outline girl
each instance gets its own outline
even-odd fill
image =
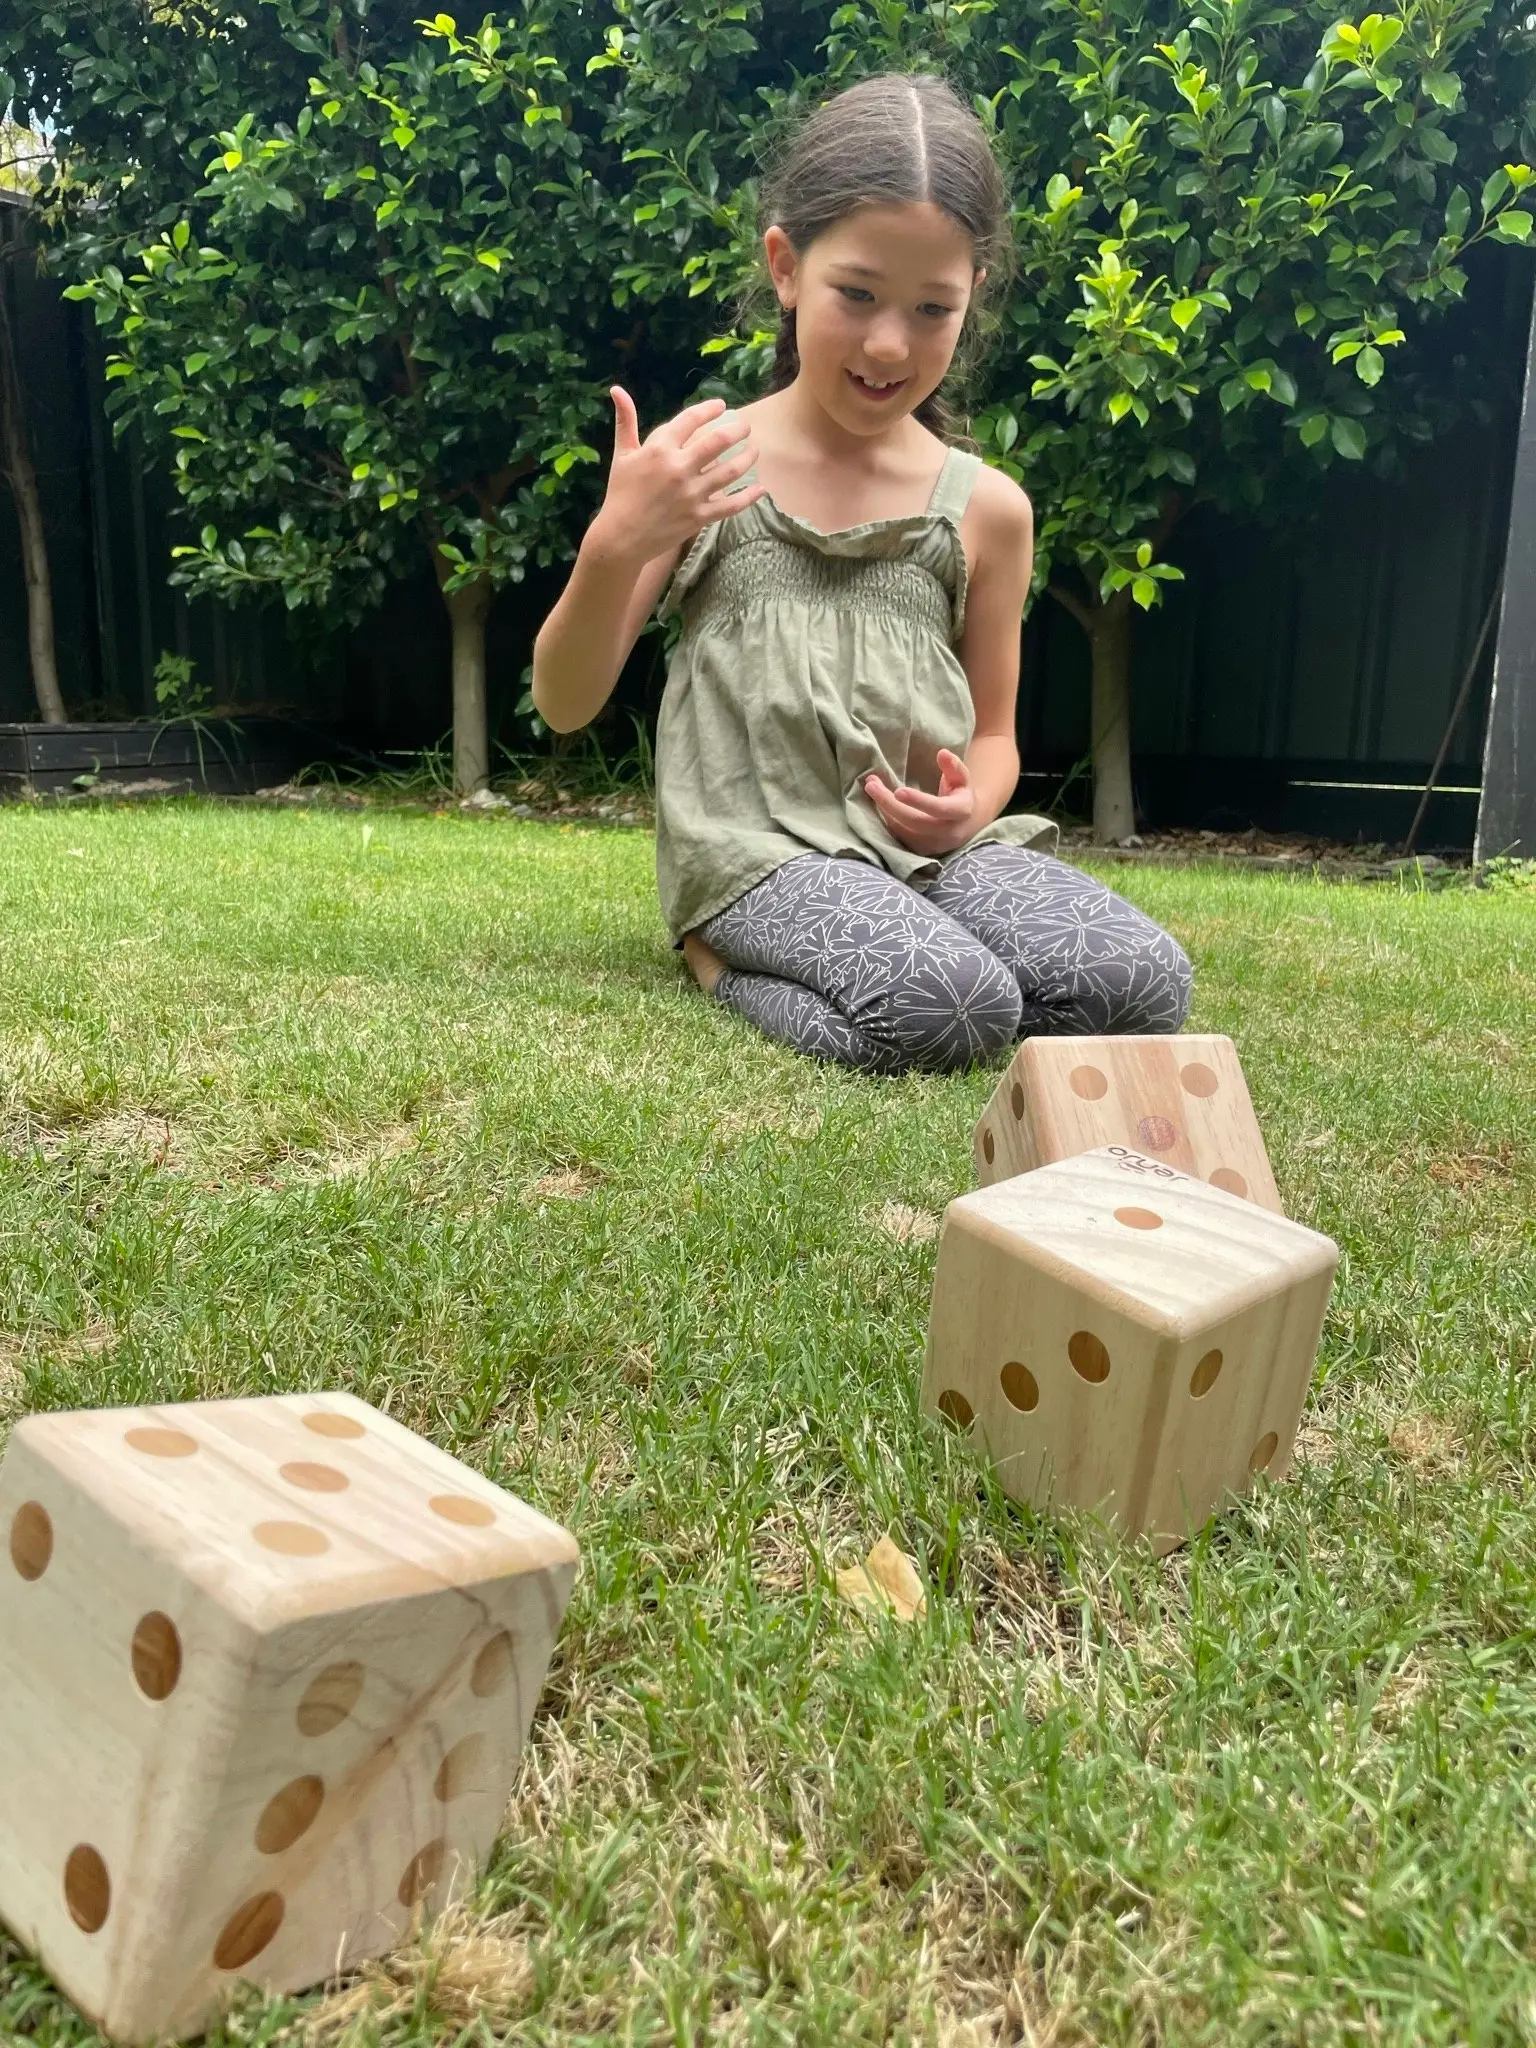
[[[877,1073],[964,1066],[1029,1033],[1174,1032],[1189,1007],[1190,965],[1176,941],[1124,901],[1043,851],[1055,829],[1040,817],[1000,816],[1020,773],[1014,734],[1022,610],[1032,578],[1032,512],[1022,490],[948,442],[940,392],[988,269],[1003,255],[1006,199],[980,123],[940,78],[877,76],[841,94],[809,118],[765,193],[764,255],[782,315],[771,392],[733,414],[717,399],[690,407],[642,440],[632,399],[615,386],[616,442],[606,497],[534,650],[533,701],[550,727],[573,730],[597,714],[658,597],[683,617],[661,710],[657,748],[657,861],[663,912],[702,987],[775,1037],[808,1053]]]

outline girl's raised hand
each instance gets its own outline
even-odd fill
[[[893,837],[912,851],[939,856],[964,845],[974,832],[975,793],[970,772],[964,760],[948,749],[938,750],[937,761],[941,776],[938,794],[930,794],[909,785],[891,789],[878,774],[865,777],[864,788]]]
[[[613,386],[610,393],[615,409],[615,447],[604,501],[590,531],[597,543],[643,563],[674,551],[712,521],[740,512],[764,494],[762,485],[755,483],[727,496],[728,487],[753,466],[757,455],[747,427],[719,398],[692,405],[641,440],[634,401],[622,387]]]

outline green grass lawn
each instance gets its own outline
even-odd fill
[[[1467,2043],[1536,2042],[1536,1166],[1536,896],[1355,888],[1214,869],[1116,871],[1125,892],[1180,934],[1197,964],[1195,1027],[1236,1037],[1288,1209],[1338,1238],[1344,1255],[1295,1471],[1166,1560],[1013,1507],[916,1405],[937,1214],[969,1181],[969,1134],[991,1075],[876,1082],[817,1067],[767,1043],[685,985],[656,913],[648,835],[399,812],[297,814],[168,805],[139,812],[0,812],[0,1430],[29,1409],[342,1386],[378,1404],[574,1529],[585,1560],[502,1843],[468,1916],[352,1989],[238,2012],[223,2039],[430,2042]],[[831,1576],[887,1532],[920,1562],[929,1604],[916,1624],[864,1620],[837,1600]],[[95,2041],[38,1970],[0,1940],[0,2041]]]

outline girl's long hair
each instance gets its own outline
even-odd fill
[[[946,80],[932,74],[880,74],[863,80],[813,111],[793,134],[771,168],[760,196],[759,221],[781,226],[798,255],[838,223],[865,206],[928,202],[942,209],[967,233],[988,285],[996,285],[1010,252],[1008,203],[1004,184],[980,121]],[[782,308],[769,389],[778,391],[793,382],[800,369],[794,310]],[[957,431],[941,386],[915,409],[917,421],[947,440]],[[951,375],[968,367],[981,309],[978,293],[973,293]]]

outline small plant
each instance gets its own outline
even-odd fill
[[[1523,859],[1510,856],[1498,856],[1482,864],[1479,876],[1484,887],[1498,893],[1520,893],[1536,896],[1536,859]]]
[[[164,708],[167,717],[191,717],[207,710],[212,698],[207,684],[194,680],[195,663],[192,657],[163,651],[153,672],[156,702]]]

